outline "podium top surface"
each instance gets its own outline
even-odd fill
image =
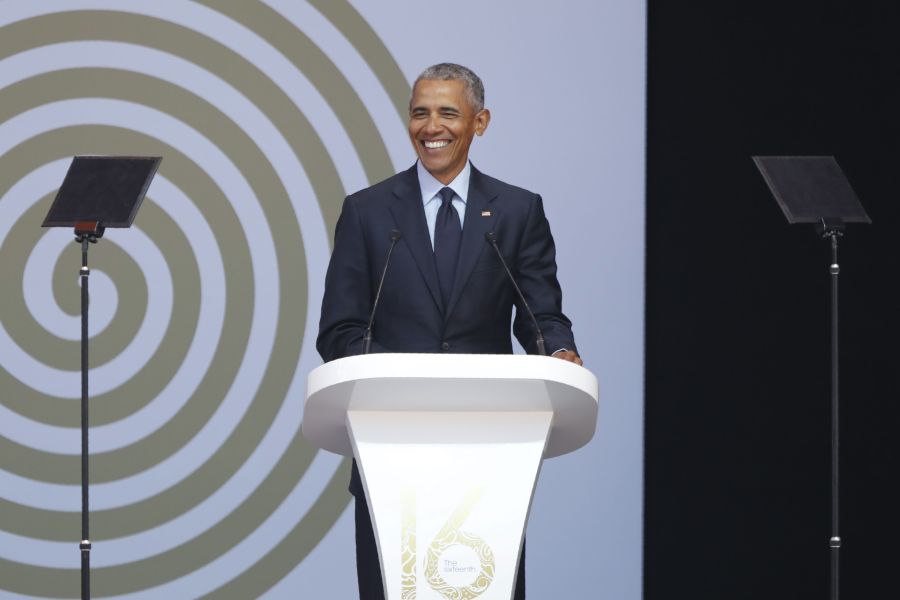
[[[598,404],[598,385],[596,377],[583,367],[552,357],[515,355],[411,354],[377,354],[344,358],[327,363],[309,373],[302,431],[305,437],[316,446],[342,455],[352,455],[352,447],[346,427],[346,412],[351,411],[453,412],[517,412],[551,411],[555,414],[545,456],[550,457],[572,452],[592,439],[596,427]]]

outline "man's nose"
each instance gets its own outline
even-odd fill
[[[431,115],[427,120],[425,128],[427,133],[436,132],[440,131],[441,127],[439,115]]]

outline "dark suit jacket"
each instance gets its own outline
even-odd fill
[[[448,306],[443,304],[415,166],[346,198],[336,229],[334,247],[326,278],[317,348],[325,361],[361,353],[363,337],[390,242],[390,230],[397,229],[403,234],[394,251],[373,327],[372,352],[475,353],[511,354],[510,325],[513,305],[517,307],[512,331],[528,353],[536,353],[535,331],[491,245],[485,240],[485,233],[493,231],[503,255],[542,329],[548,353],[563,348],[576,351],[570,322],[561,311],[561,293],[556,274],[555,248],[540,196],[489,177],[472,168],[458,266]],[[351,491],[360,492],[355,468]]]

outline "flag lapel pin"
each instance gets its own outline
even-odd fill
[[[489,210],[485,210],[481,212],[481,216],[484,217],[490,217],[491,215],[491,211]]]

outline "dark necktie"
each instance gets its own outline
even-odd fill
[[[434,253],[440,286],[445,310],[447,307],[454,280],[462,234],[459,216],[452,204],[454,193],[452,189],[447,186],[440,190],[441,202],[435,225],[434,240]]]

